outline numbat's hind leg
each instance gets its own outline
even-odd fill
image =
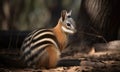
[[[57,64],[60,57],[60,53],[58,49],[53,46],[49,46],[47,49],[49,57],[49,63],[48,67],[51,68],[56,67]]]
[[[46,50],[44,50],[42,55],[41,55],[39,60],[37,64],[36,63],[37,68],[39,68],[44,69],[48,67],[49,59],[48,54]]]

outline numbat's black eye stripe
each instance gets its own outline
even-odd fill
[[[66,16],[69,18],[71,18],[71,16]]]

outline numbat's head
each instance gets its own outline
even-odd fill
[[[62,25],[62,27],[61,27],[64,32],[67,33],[72,34],[76,32],[76,27],[75,29],[76,25],[75,27],[75,22],[71,17],[71,15],[72,11],[68,12],[65,10],[64,9],[61,13],[61,16],[60,21]]]

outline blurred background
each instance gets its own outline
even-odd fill
[[[1,0],[0,3],[0,30],[21,30],[19,31],[32,30],[38,28],[44,27],[48,26],[46,27],[52,27],[56,25],[58,20],[60,16],[60,14],[63,9],[67,9],[69,12],[69,10],[73,10],[73,16],[78,16],[75,14],[77,14],[80,7],[80,4],[81,0]]]
[[[115,40],[119,40],[120,38],[120,1],[118,0],[0,0],[0,48],[20,48],[23,40],[26,35],[31,31],[38,28],[51,28],[55,26],[60,16],[61,11],[65,9],[69,11],[70,10],[72,10],[72,16],[74,19],[76,23],[77,27],[77,32],[75,35],[71,36],[70,37],[69,45],[71,48],[75,46],[77,46],[82,49],[91,48],[93,44],[98,43],[104,43]]]
[[[29,32],[38,28],[51,28],[53,27],[57,24],[59,17],[60,19],[61,11],[65,9],[69,11],[72,10],[73,10],[73,12],[72,14],[74,18],[77,18],[78,11],[80,7],[81,0],[0,0],[0,47],[3,48],[12,48],[21,47],[21,44],[24,38]]]

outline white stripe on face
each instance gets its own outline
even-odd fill
[[[73,31],[68,29],[63,26],[62,27],[63,31],[68,33],[73,34],[75,32]]]

